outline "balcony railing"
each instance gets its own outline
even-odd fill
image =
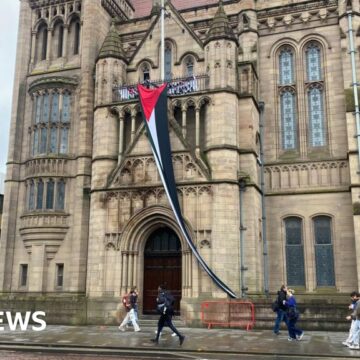
[[[190,77],[176,78],[167,81],[167,90],[169,96],[184,95],[201,91],[209,89],[209,76],[205,74],[202,75],[194,75]],[[131,100],[138,99],[138,95],[137,84],[129,84],[131,85],[118,86],[113,88],[113,101],[116,102],[128,101]],[[144,82],[147,86],[154,87],[161,84],[165,81],[157,80],[155,81],[148,81]]]

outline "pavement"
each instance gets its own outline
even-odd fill
[[[307,331],[301,341],[288,342],[287,332],[284,330],[278,335],[273,334],[271,330],[254,330],[248,331],[236,329],[220,328],[211,329],[178,327],[178,330],[186,336],[184,343],[180,347],[178,337],[172,337],[170,329],[165,328],[158,344],[154,344],[149,340],[155,336],[155,327],[143,327],[140,332],[134,332],[131,328],[124,332],[119,331],[118,326],[71,326],[49,325],[42,331],[35,331],[30,328],[25,331],[17,330],[12,332],[5,324],[4,331],[0,331],[0,350],[36,351],[45,348],[49,350],[61,352],[75,351],[96,354],[114,354],[134,351],[135,350],[144,354],[154,352],[173,352],[207,354],[224,354],[224,358],[233,355],[235,359],[245,354],[252,355],[275,358],[279,356],[293,358],[298,356],[305,359],[316,358],[342,359],[349,358],[360,358],[360,350],[352,350],[342,345],[342,341],[347,337],[347,333],[341,332]]]

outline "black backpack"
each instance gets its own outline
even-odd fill
[[[278,298],[275,298],[277,299],[273,301],[271,305],[271,307],[273,311],[273,312],[277,312],[279,309],[279,305]]]
[[[157,305],[157,312],[161,314],[164,314],[173,315],[174,311],[174,304],[175,300],[174,296],[170,293],[168,292],[164,292],[161,299],[162,300],[160,304],[159,302]]]

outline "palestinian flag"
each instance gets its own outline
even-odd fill
[[[167,107],[167,83],[157,88],[150,89],[138,84],[138,90],[144,121],[155,160],[158,170],[170,204],[182,233],[193,253],[202,267],[216,284],[232,298],[237,298],[236,294],[215,275],[199,254],[186,229],[178,201],[172,161],[169,134],[168,128]]]

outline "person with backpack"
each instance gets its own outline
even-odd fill
[[[161,284],[158,288],[158,296],[156,300],[156,307],[157,311],[160,315],[158,322],[156,337],[150,341],[158,343],[160,335],[162,331],[163,327],[167,325],[179,338],[180,345],[184,343],[185,336],[179,333],[179,332],[174,325],[172,321],[172,317],[174,313],[174,302],[175,300],[173,295],[168,291],[166,291],[166,286]]]
[[[287,286],[283,284],[277,294],[277,298],[272,306],[274,312],[276,312],[277,316],[275,320],[275,324],[273,330],[274,334],[279,335],[280,333],[280,326],[282,321],[284,321],[288,329],[288,326],[287,307],[285,306],[285,302],[287,298]],[[274,306],[275,302],[277,306]]]
[[[119,330],[124,331],[126,326],[129,321],[130,320],[134,328],[134,331],[137,332],[141,330],[137,322],[136,309],[137,311],[137,301],[138,295],[136,291],[136,287],[132,287],[134,288],[131,288],[130,293],[124,296],[123,297],[122,302],[127,312],[126,316],[125,317],[119,327]]]
[[[296,324],[299,318],[299,310],[298,312],[296,300],[294,296],[294,290],[288,288],[287,293],[287,298],[284,302],[284,306],[285,305],[287,309],[288,325],[288,331],[289,335],[288,340],[291,341],[297,340],[299,341],[303,338],[304,332],[304,331],[297,327]]]

